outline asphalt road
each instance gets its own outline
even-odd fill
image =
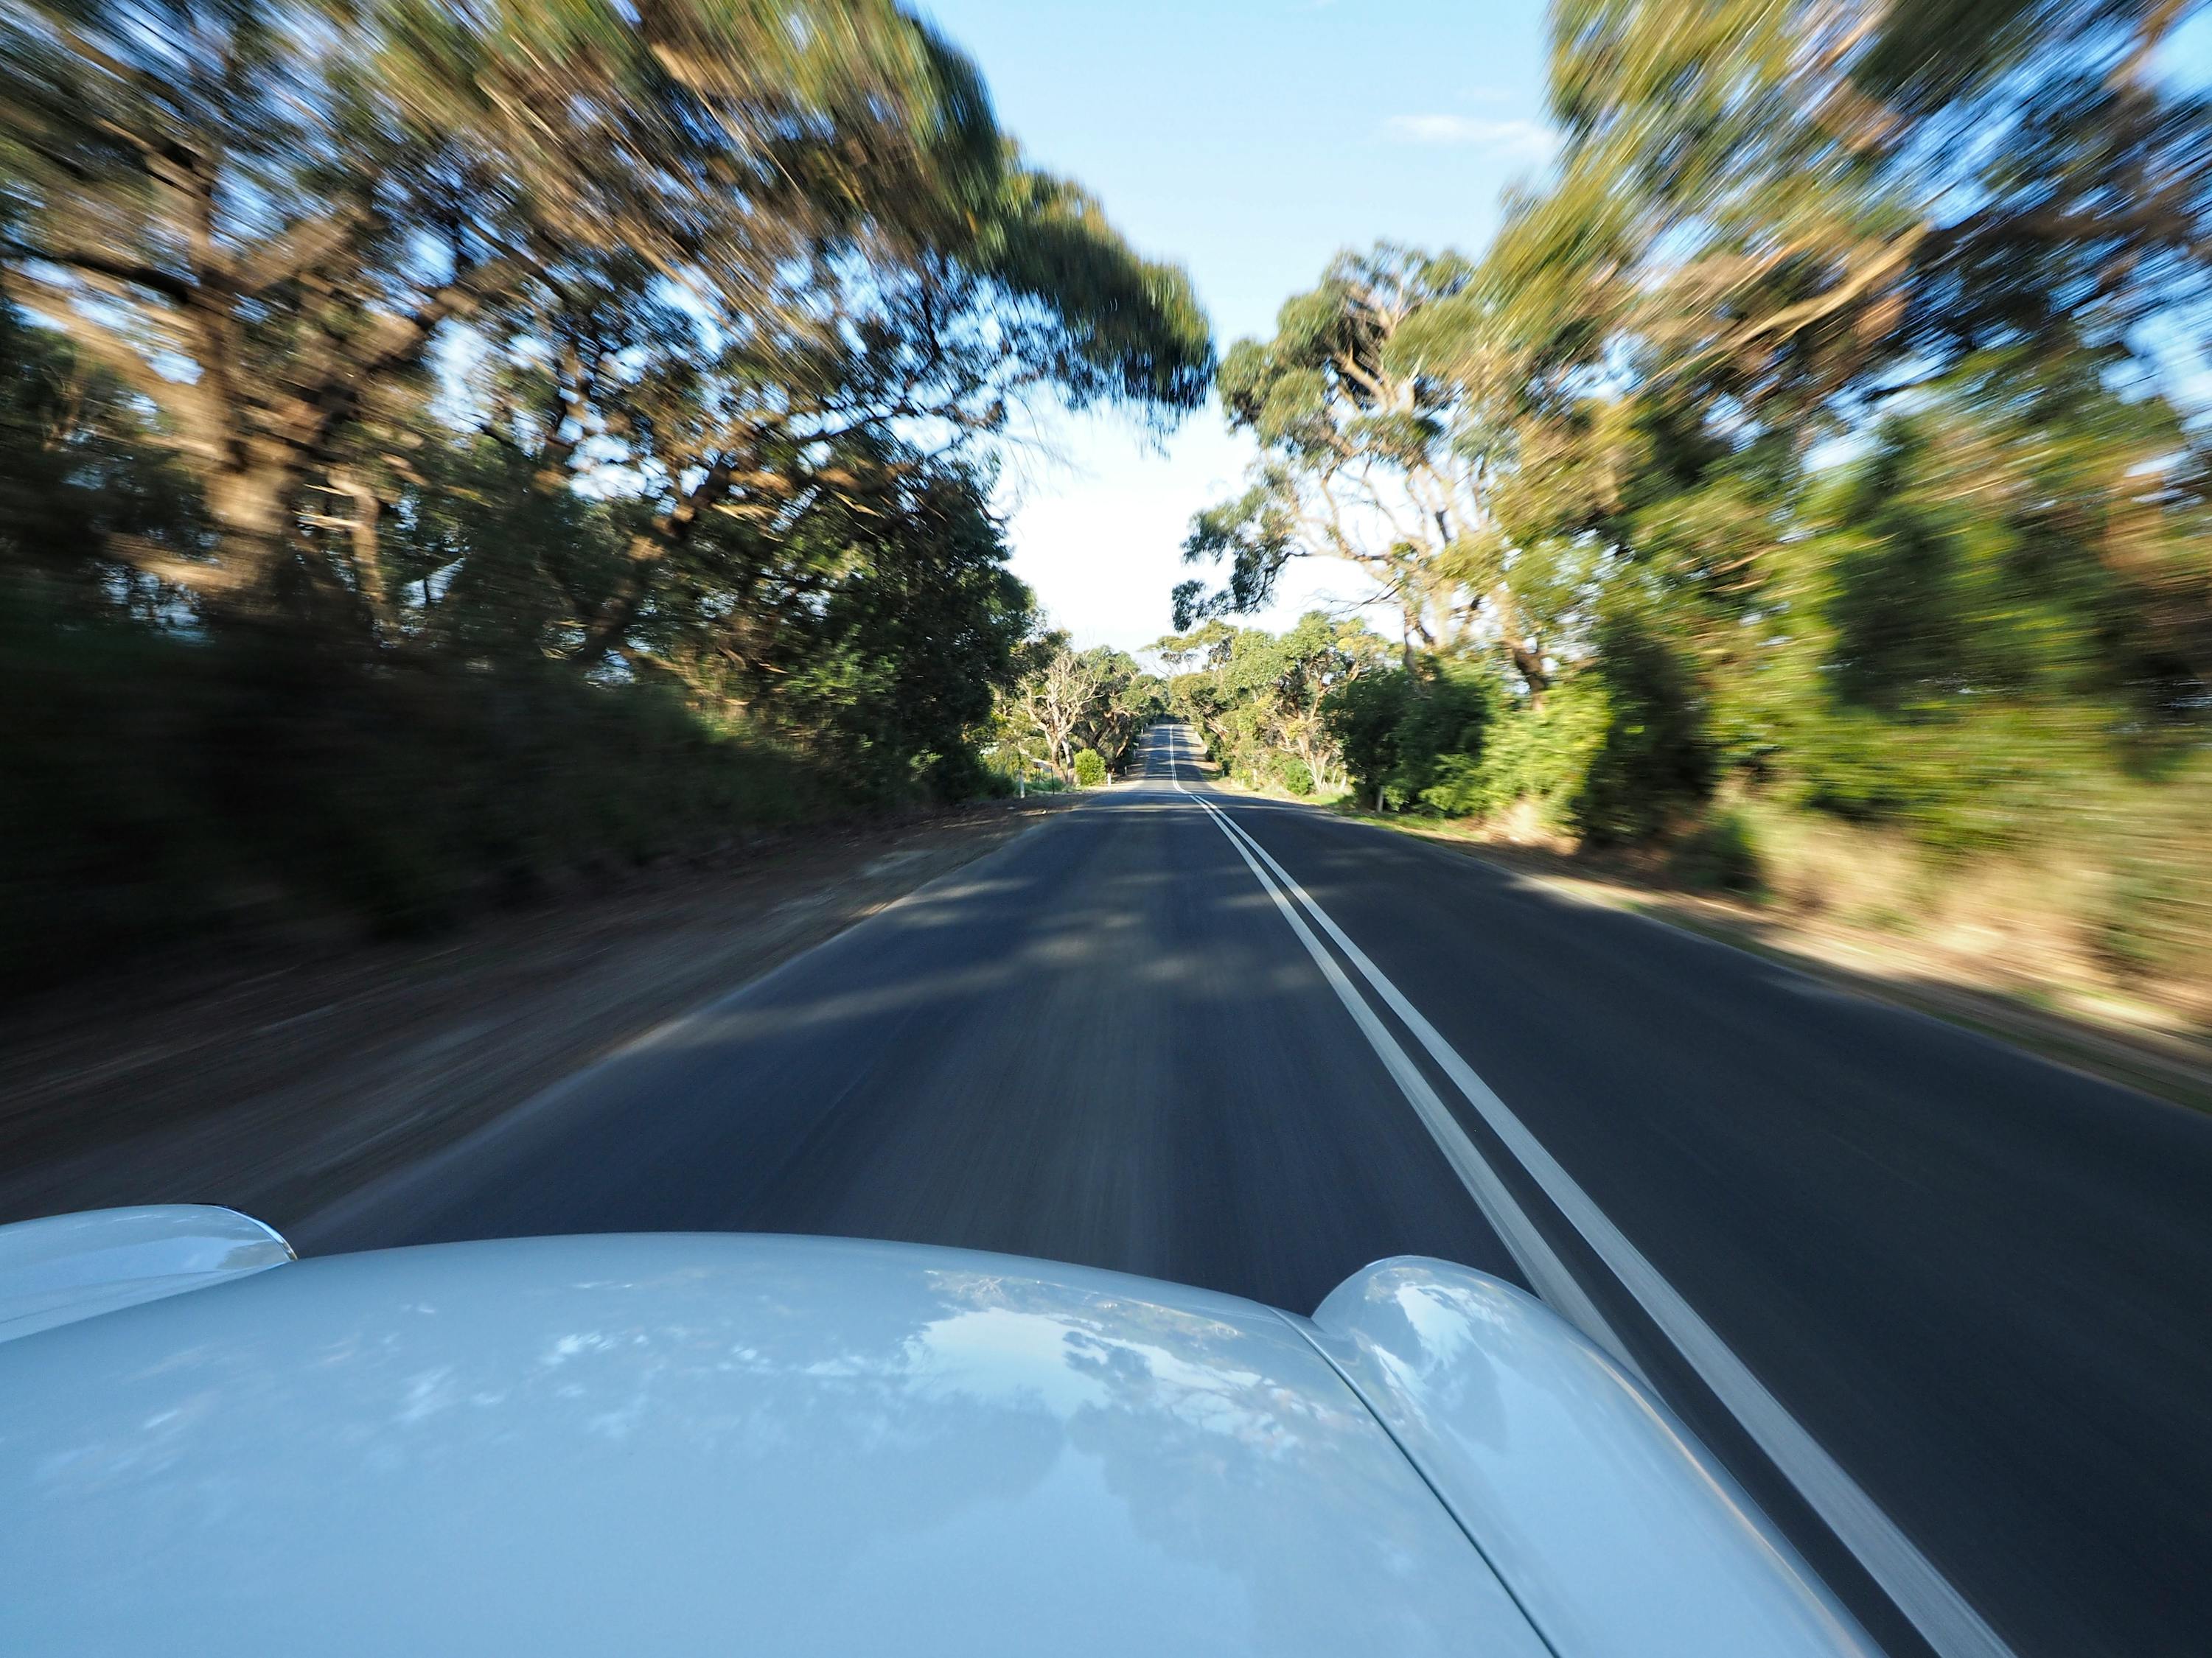
[[[569,1230],[750,1229],[909,1239],[1060,1258],[1225,1290],[1304,1311],[1362,1264],[1400,1252],[1443,1255],[1533,1285],[1621,1353],[1707,1438],[1893,1654],[2204,1655],[2212,1637],[2212,1120],[2068,1072],[1973,1034],[1842,993],[1749,955],[1624,914],[1586,907],[1465,856],[1323,813],[1208,793],[1170,752],[1189,739],[1163,727],[1133,778],[570,1081],[434,1161],[376,1187],[309,1230],[319,1250]]]

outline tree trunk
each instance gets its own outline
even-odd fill
[[[1498,622],[1499,635],[1516,671],[1522,676],[1534,706],[1540,706],[1552,682],[1540,648],[1519,623],[1522,615],[1510,589],[1501,586],[1492,590],[1486,599]]]
[[[1534,650],[1524,641],[1508,640],[1507,644],[1509,652],[1516,671],[1522,677],[1531,696],[1532,705],[1540,706],[1551,682],[1549,674],[1544,667],[1540,653]]]
[[[348,526],[349,553],[357,589],[377,629],[388,635],[395,627],[380,566],[380,527],[384,502],[366,480],[344,469],[332,468],[329,473],[330,483],[351,502],[353,510]]]
[[[238,572],[237,592],[249,603],[266,602],[274,598],[283,566],[292,550],[292,511],[295,480],[288,468],[265,460],[248,459],[216,470],[206,480],[204,501],[217,531],[222,556]]]

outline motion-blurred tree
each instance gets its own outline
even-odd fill
[[[1420,260],[1418,301],[1350,331],[1312,295],[1291,301],[1273,343],[1237,347],[1223,370],[1230,422],[1266,446],[1254,492],[1196,520],[1188,550],[1231,563],[1223,594],[1180,588],[1185,615],[1250,608],[1285,559],[1354,542],[1324,516],[1340,479],[1396,478],[1411,457],[1449,457],[1451,513],[1401,533],[1364,500],[1342,519],[1374,536],[1352,548],[1384,596],[1460,622],[1407,631],[1437,662],[1340,701],[1363,775],[1414,777],[1428,762],[1401,701],[1434,693],[1459,663],[1493,662],[1516,689],[1495,710],[1499,753],[1582,756],[1540,786],[1593,833],[1636,836],[1680,823],[1724,763],[1755,784],[1786,777],[1802,799],[1905,819],[1938,840],[2033,817],[1990,803],[2025,780],[2029,742],[2077,767],[2169,764],[2198,744],[2212,696],[2212,500],[2198,366],[2212,294],[2212,104],[2161,66],[2164,41],[2186,9],[2154,0],[2041,0],[2031,4],[1569,0],[1554,9],[1551,94],[1563,148],[1547,176],[1509,200],[1504,228],[1480,264]],[[1461,753],[1454,810],[1515,798],[1514,765]],[[1407,419],[1375,432],[1359,398],[1369,389]],[[1570,687],[1572,719],[1544,720],[1552,689]],[[1321,295],[1364,292],[1347,263]]]
[[[466,9],[410,0],[331,9],[276,0],[40,0],[0,27],[0,174],[8,180],[7,292],[163,411],[161,433],[196,477],[218,537],[204,568],[168,568],[204,593],[265,609],[281,589],[337,586],[374,610],[383,588],[374,530],[410,471],[406,445],[375,441],[421,419],[425,367],[473,342],[483,352],[487,428],[529,448],[533,473],[552,489],[577,471],[623,474],[622,494],[646,504],[603,591],[577,593],[560,647],[588,665],[621,647],[670,553],[734,497],[773,517],[840,434],[902,421],[996,430],[1012,398],[1046,382],[1072,402],[1119,400],[1170,419],[1201,398],[1212,367],[1205,324],[1179,271],[1133,256],[1079,190],[1023,169],[997,131],[972,66],[889,0],[557,6],[526,0]]]
[[[1190,563],[1227,563],[1227,584],[1210,595],[1198,579],[1176,589],[1176,626],[1264,605],[1290,560],[1315,556],[1343,559],[1364,571],[1401,612],[1407,652],[1456,647],[1466,641],[1478,610],[1537,685],[1544,677],[1540,651],[1509,589],[1498,585],[1466,603],[1454,592],[1451,562],[1466,543],[1486,534],[1486,451],[1470,441],[1457,388],[1401,342],[1429,311],[1466,295],[1474,270],[1463,258],[1387,246],[1335,260],[1317,288],[1284,303],[1273,339],[1240,341],[1224,358],[1219,391],[1231,430],[1252,434],[1261,452],[1244,494],[1197,514],[1183,552]]]
[[[122,932],[223,913],[241,860],[380,917],[429,915],[465,893],[583,857],[635,856],[715,827],[985,786],[974,744],[1027,658],[1030,608],[989,506],[996,450],[1029,400],[1115,408],[1162,429],[1205,399],[1214,368],[1209,329],[1182,270],[1138,255],[1079,186],[1029,167],[996,123],[974,67],[897,0],[36,0],[0,14],[0,546],[10,580],[0,644],[54,717],[9,729],[9,773],[46,778],[39,812],[0,823],[0,848],[25,875],[0,885],[0,909],[49,938],[106,892]],[[115,719],[115,662],[146,688],[146,718]],[[1132,717],[1126,700],[1109,708],[1109,747]]]

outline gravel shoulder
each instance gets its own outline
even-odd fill
[[[606,890],[506,913],[432,942],[350,948],[275,947],[215,961],[149,963],[0,1015],[0,1222],[110,1205],[197,1201],[234,1206],[284,1230],[391,1170],[428,1154],[666,1020],[735,988],[1069,806],[1078,796],[975,805],[904,823],[817,828],[752,849],[734,864],[661,867]]]

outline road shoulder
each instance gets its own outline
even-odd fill
[[[157,967],[66,993],[0,1020],[0,1221],[90,1207],[148,1202],[215,1202],[241,1209],[283,1229],[385,1175],[440,1150],[559,1079],[705,1001],[726,993],[1066,810],[1078,796],[982,804],[905,824],[827,828],[724,869],[673,867],[628,881],[618,890],[531,908],[431,943],[269,956],[183,970]]]
[[[2119,1006],[2065,1011],[2038,1005],[2039,988],[1917,950],[1911,938],[1803,921],[1744,902],[1642,883],[1616,872],[1583,866],[1564,854],[1469,837],[1437,823],[1409,822],[1338,807],[1335,818],[1418,839],[1447,855],[1467,857],[1571,901],[1620,910],[1751,953],[1838,989],[1923,1014],[2023,1048],[2074,1070],[2201,1110],[2212,1111],[2212,1040],[2148,1022],[2154,1011]]]

